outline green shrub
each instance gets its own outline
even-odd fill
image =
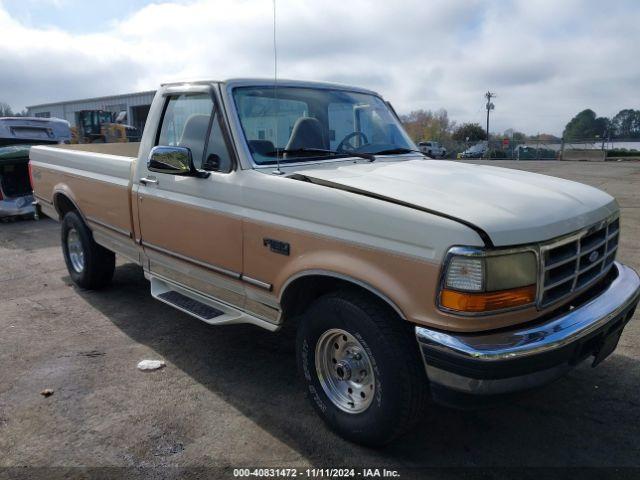
[[[606,156],[609,157],[631,157],[640,156],[640,151],[639,151],[635,149],[629,150],[622,148],[624,149],[616,149],[608,150]]]
[[[556,158],[556,153],[554,150],[542,148],[529,147],[520,150],[518,159],[523,160],[529,160],[542,159],[547,160]]]
[[[498,150],[494,149],[489,152],[489,158],[492,159],[505,159],[509,158],[509,157],[506,151],[502,150]]]

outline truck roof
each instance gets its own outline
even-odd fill
[[[337,83],[287,79],[278,79],[275,82],[274,78],[231,78],[224,80],[201,80],[183,81],[163,83],[162,86],[169,86],[189,84],[206,84],[215,83],[232,87],[241,86],[269,86],[304,87],[345,90],[363,93],[378,95],[377,92],[368,89]]]

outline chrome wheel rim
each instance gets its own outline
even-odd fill
[[[67,247],[69,258],[71,264],[73,269],[78,273],[82,273],[84,269],[84,252],[79,234],[74,228],[69,230],[67,237]]]
[[[371,360],[361,343],[356,338],[346,331],[339,329],[332,329],[323,333],[316,344],[315,355],[315,363],[317,375],[324,392],[333,404],[343,411],[353,414],[364,412],[371,404],[375,393],[375,377]]]

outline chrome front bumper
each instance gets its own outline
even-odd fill
[[[424,360],[428,377],[432,385],[467,394],[486,395],[506,393],[538,386],[557,378],[581,361],[592,355],[596,356],[594,366],[606,357],[615,347],[623,328],[633,315],[640,296],[640,278],[634,270],[615,261],[614,267],[617,271],[617,276],[605,290],[585,303],[574,309],[536,325],[488,333],[468,334],[448,333],[417,326],[415,332]]]

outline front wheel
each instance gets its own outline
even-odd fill
[[[115,268],[115,254],[95,242],[91,232],[77,212],[69,212],[63,217],[61,232],[62,250],[69,274],[74,283],[84,289],[98,289],[110,284]]]
[[[330,427],[346,439],[369,446],[379,446],[389,443],[408,431],[419,421],[428,393],[426,376],[411,326],[399,318],[390,308],[371,297],[358,291],[340,291],[320,297],[302,317],[297,336],[297,357],[303,380],[315,410]]]

